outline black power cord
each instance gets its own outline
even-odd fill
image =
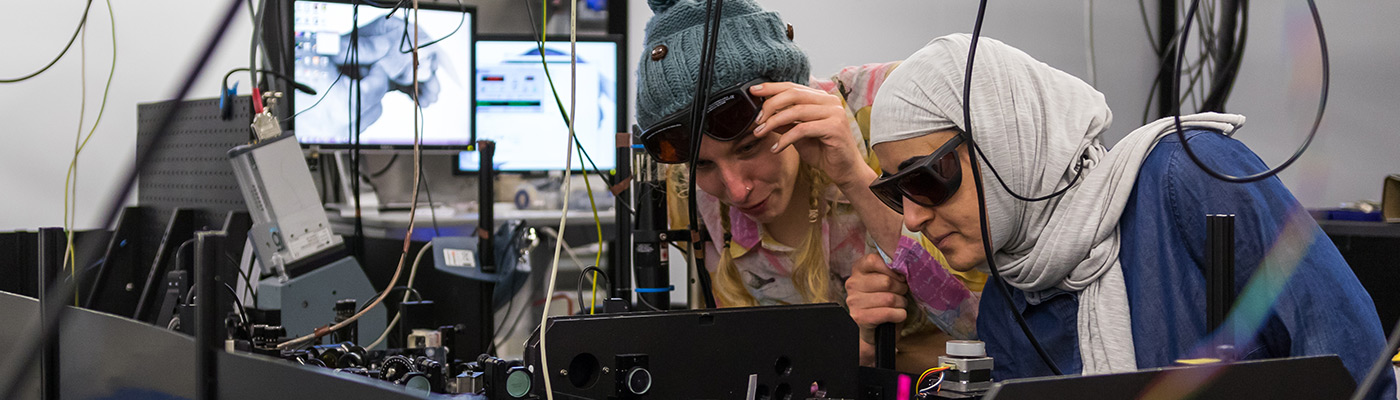
[[[67,44],[55,58],[42,68],[36,71],[17,78],[4,79],[0,79],[0,83],[15,83],[25,81],[35,77],[45,72],[53,66],[66,55],[66,53],[71,47],[85,27],[91,6],[94,1],[88,0],[85,6],[83,15],[74,33]]]
[[[461,0],[457,0],[457,4],[461,11],[461,18],[458,25],[450,32],[442,37],[417,46],[417,49],[422,49],[434,45],[447,39],[457,33],[464,24],[467,15],[466,6]],[[404,9],[405,15],[404,19],[405,23],[400,42],[398,47],[401,54],[408,54],[416,50],[412,46],[405,48],[405,44],[410,41],[409,36],[408,9]],[[403,0],[383,18],[387,19],[391,18],[394,13],[402,6]],[[416,12],[414,16],[416,21]]]
[[[296,81],[282,74],[275,71],[264,69],[254,69],[253,72],[271,75],[288,83],[297,90],[315,96],[318,92],[309,86]],[[249,71],[249,68],[236,68],[227,72],[222,81],[222,87],[226,93],[228,89],[228,80],[233,74],[238,72]]]
[[[1009,293],[1010,287],[999,274],[991,244],[986,202],[983,183],[976,157],[969,157],[979,204],[979,214],[982,240],[987,262],[993,278],[1001,289],[1002,297],[1019,326],[1038,355],[1056,376],[1063,374],[1033,334],[1022,315],[1016,311]],[[969,104],[973,67],[977,45],[984,17],[987,0],[980,0],[967,59],[963,93],[963,113],[965,129],[963,133],[970,149],[977,146],[972,134],[972,124]],[[1064,193],[1063,189],[1046,198]],[[1078,174],[1083,174],[1083,167]],[[1075,180],[1079,179],[1077,174]]]
[[[1322,23],[1314,0],[1307,0],[1316,30],[1321,55],[1322,79],[1319,102],[1313,124],[1305,142],[1285,161],[1277,167],[1256,174],[1239,177],[1221,173],[1207,166],[1193,151],[1186,138],[1180,120],[1181,116],[1180,103],[1175,105],[1173,117],[1177,136],[1188,157],[1205,173],[1218,180],[1234,183],[1247,183],[1259,181],[1272,177],[1292,164],[1306,151],[1316,134],[1325,111],[1330,83],[1330,70],[1329,55]],[[1191,23],[1200,0],[1193,0],[1189,7],[1178,46],[1178,54],[1174,69],[1175,75],[1179,75],[1182,67],[1181,60],[1185,53],[1185,46],[1190,30]],[[1172,94],[1178,93],[1179,79],[1172,79]]]
[[[706,111],[709,101],[709,90],[713,73],[717,42],[722,14],[723,0],[707,0],[702,51],[696,90],[691,112],[692,117],[690,130],[692,146],[688,167],[689,174],[687,178],[687,209],[689,221],[689,230],[693,235],[699,231],[698,213],[695,176],[697,163],[704,133],[702,127],[706,120]],[[710,275],[707,268],[702,265],[696,265],[697,276],[702,288],[706,308],[716,308]],[[700,238],[690,237],[692,252],[697,256],[703,254]]]
[[[53,340],[63,317],[71,307],[64,307],[65,299],[71,299],[77,287],[73,280],[57,280],[43,291],[48,294],[40,304],[43,317],[39,322],[39,332],[28,336],[13,348],[18,350],[10,354],[1,365],[14,367],[0,379],[0,398],[15,398],[20,382],[33,368],[19,367],[38,357],[39,352]],[[194,84],[196,79],[204,69],[227,30],[242,3],[242,0],[232,0],[208,42],[194,65],[187,74],[174,99],[172,109],[162,116],[153,134],[146,144],[146,148],[156,148],[168,138],[173,122]],[[132,169],[128,171],[119,190],[111,196],[106,204],[106,216],[101,227],[113,226],[129,194],[134,187],[138,174],[154,160],[154,152],[146,152],[138,155]],[[96,241],[82,243],[80,254],[90,254],[99,250]],[[88,270],[82,270],[76,281],[87,281]]]
[[[588,266],[581,271],[577,284],[577,295],[579,299],[579,304],[580,312],[590,310],[584,300],[584,286],[588,279],[589,272],[595,272],[595,277],[593,282],[596,286],[598,280],[605,282],[604,285],[609,289],[604,291],[605,300],[612,287],[612,282],[607,273],[596,266]],[[590,296],[591,301],[596,304],[596,297]],[[596,313],[596,305],[594,307]]]

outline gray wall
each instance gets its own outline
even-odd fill
[[[1307,154],[1282,177],[1304,204],[1313,208],[1363,198],[1378,199],[1380,182],[1386,172],[1400,172],[1400,136],[1390,130],[1400,124],[1395,110],[1400,104],[1400,80],[1393,71],[1400,62],[1400,29],[1391,22],[1400,17],[1400,3],[1355,1],[1322,3],[1332,54],[1332,95],[1323,129]],[[196,55],[222,6],[219,1],[115,1],[119,47],[117,77],[102,123],[79,164],[78,228],[93,228],[97,221],[96,209],[135,154],[136,103],[168,99],[178,84],[177,77]],[[62,225],[63,180],[78,124],[80,61],[77,44],[71,53],[46,74],[28,82],[0,86],[0,213],[0,230]],[[1239,136],[1273,166],[1287,157],[1301,141],[1311,120],[1316,98],[1316,50],[1303,1],[1253,3],[1249,48],[1230,110],[1251,118]],[[809,52],[817,75],[830,74],[845,65],[901,59],[935,36],[971,30],[975,1],[887,0],[760,0],[763,6],[780,12],[796,27],[797,41]],[[1153,60],[1135,1],[1097,1],[1093,3],[1098,85],[1118,115],[1108,139],[1115,141],[1138,124],[1152,74]],[[1085,1],[1049,0],[1030,2],[991,2],[984,34],[1008,42],[1069,73],[1086,77]],[[10,4],[6,14],[18,16],[0,24],[0,37],[22,39],[6,41],[0,76],[10,77],[31,71],[49,60],[65,43],[81,13],[81,2],[19,2]],[[105,3],[94,2],[88,34],[86,127],[94,120],[111,52]],[[247,16],[240,13],[229,36],[195,86],[193,97],[215,97],[222,72],[246,63],[250,27]],[[465,0],[480,7],[480,32],[528,32],[518,0]],[[631,61],[641,56],[642,28],[651,14],[643,0],[630,1]]]

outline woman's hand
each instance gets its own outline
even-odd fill
[[[851,276],[846,280],[847,302],[852,317],[860,329],[860,356],[862,365],[873,366],[874,360],[875,327],[886,322],[900,324],[907,319],[905,294],[909,290],[903,277],[889,268],[879,256],[874,254],[867,254],[856,263],[852,270]]]
[[[770,82],[750,87],[751,94],[766,98],[758,117],[754,135],[760,139],[771,133],[780,135],[770,151],[777,153],[792,145],[798,150],[803,161],[822,170],[839,186],[871,179],[873,173],[857,151],[844,105],[839,97],[807,86],[789,82]]]

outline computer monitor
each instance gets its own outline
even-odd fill
[[[479,39],[476,45],[476,131],[479,138],[496,141],[494,164],[500,171],[529,171],[560,170],[564,169],[568,129],[553,95],[542,64],[546,65],[564,108],[568,110],[570,99],[570,44],[567,37],[549,37],[545,44],[543,61],[538,41],[528,37],[494,37]],[[624,132],[625,83],[619,67],[624,64],[620,37],[579,38],[577,42],[577,89],[575,131],[579,143],[601,170],[614,168],[616,132]],[[477,152],[461,152],[457,163],[459,171],[476,171],[480,165]],[[593,168],[575,153],[571,169]]]
[[[350,147],[354,142],[353,122],[355,118],[350,105],[352,86],[359,85],[361,125],[360,144],[372,148],[411,148],[414,142],[414,85],[411,50],[414,37],[413,26],[417,21],[419,49],[418,88],[422,110],[419,120],[423,146],[440,149],[467,149],[473,142],[473,76],[474,8],[443,3],[421,5],[416,18],[412,7],[405,7],[385,18],[391,10],[364,5],[356,7],[346,1],[319,1],[297,0],[293,10],[293,66],[295,79],[317,90],[317,95],[295,92],[293,104],[298,113],[294,121],[295,132],[301,144],[335,148]],[[358,24],[358,61],[352,60],[351,31]]]

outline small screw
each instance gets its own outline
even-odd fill
[[[132,283],[127,283],[125,286],[125,290],[129,292],[134,290],[134,284]]]
[[[567,376],[568,374],[567,370],[561,369],[559,373],[562,376]]]
[[[667,240],[668,236],[666,233],[660,233],[657,237],[661,240]]]
[[[601,372],[604,374],[609,374],[610,372],[610,368],[606,367],[602,367]]]

